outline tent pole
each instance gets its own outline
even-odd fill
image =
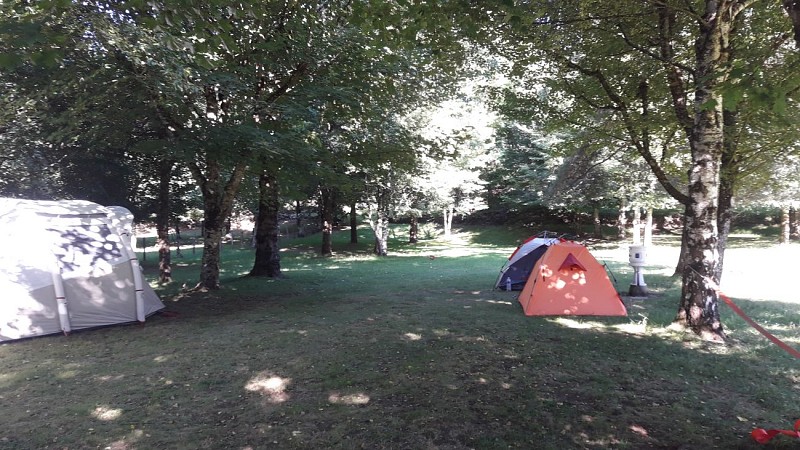
[[[63,282],[59,265],[55,262],[54,268],[51,274],[56,298],[58,315],[61,328],[65,335],[68,335],[71,331],[71,327],[68,308]]]
[[[122,247],[126,257],[128,257],[132,272],[134,283],[137,321],[141,322],[145,322],[144,302],[143,291],[143,279],[138,260],[134,252],[129,251],[123,240],[122,242]]]

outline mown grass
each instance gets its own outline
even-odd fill
[[[198,254],[176,258],[175,283],[159,288],[170,314],[152,316],[144,326],[132,325],[28,340],[0,346],[0,448],[231,449],[290,448],[682,448],[757,448],[747,435],[755,427],[789,428],[800,415],[796,400],[800,386],[799,363],[755,333],[723,306],[722,312],[732,344],[715,346],[667,328],[676,311],[679,281],[668,276],[671,260],[654,261],[646,276],[652,295],[646,300],[627,299],[628,318],[530,318],[522,314],[513,294],[491,290],[501,264],[524,234],[499,228],[461,230],[452,241],[430,240],[408,245],[400,229],[391,241],[389,258],[370,256],[371,239],[365,230],[358,245],[347,244],[348,233],[336,233],[334,258],[317,257],[318,237],[285,241],[282,257],[285,278],[277,280],[244,277],[252,262],[252,251],[235,242],[224,249],[223,290],[207,293],[182,291],[196,282]],[[791,300],[760,301],[737,298],[738,304],[777,335],[796,347],[800,341],[800,314]],[[631,276],[626,249],[604,244],[594,250],[615,275],[618,290],[625,293]],[[787,448],[797,443],[782,437],[775,446]]]

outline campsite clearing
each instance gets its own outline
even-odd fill
[[[733,344],[722,348],[666,329],[677,308],[677,280],[662,275],[673,261],[655,262],[646,275],[652,298],[628,302],[628,318],[525,317],[513,294],[491,289],[498,272],[519,236],[489,228],[461,232],[453,242],[425,241],[413,247],[392,241],[393,256],[378,259],[365,253],[371,243],[365,235],[359,248],[338,242],[334,259],[315,256],[316,239],[289,241],[282,255],[285,280],[240,278],[252,262],[251,251],[232,244],[224,249],[224,288],[218,292],[174,294],[196,275],[196,260],[183,259],[174,272],[177,282],[160,292],[172,317],[156,315],[143,326],[125,326],[22,341],[0,346],[0,396],[3,406],[0,448],[448,448],[761,448],[747,436],[755,427],[786,428],[800,416],[795,399],[800,385],[799,365],[723,308],[722,315]],[[798,302],[750,300],[730,291],[741,307],[786,342],[800,347]],[[599,260],[607,262],[616,276],[618,290],[625,292],[631,273],[625,248],[610,246],[591,250]],[[751,249],[730,249],[731,262]]]

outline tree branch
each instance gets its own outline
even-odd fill
[[[622,118],[624,126],[629,134],[629,139],[639,153],[645,160],[664,189],[674,198],[683,204],[689,204],[690,198],[676,187],[672,183],[650,150],[649,146],[645,146],[640,139],[633,121],[630,116],[629,108],[627,103],[615,90],[603,73],[598,69],[588,69],[564,57],[560,57],[568,67],[597,80],[610,100],[616,105],[616,109],[620,114]]]
[[[617,24],[618,28],[621,34],[623,39],[627,45],[643,54],[648,56],[667,65],[673,65],[680,70],[690,73],[693,73],[694,69],[689,66],[676,61],[672,59],[666,59],[663,53],[657,53],[632,41],[622,26],[622,24]]]

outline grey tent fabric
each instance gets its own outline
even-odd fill
[[[517,247],[513,253],[509,256],[508,260],[501,269],[500,273],[495,283],[495,288],[503,290],[522,290],[536,262],[544,254],[548,247],[554,243],[558,242],[558,238],[553,238],[531,237]]]
[[[144,321],[146,317],[164,308],[163,303],[143,278],[131,244],[132,214],[122,207],[105,207],[88,201],[37,201],[0,198],[0,315],[0,341],[5,341],[122,323]]]

